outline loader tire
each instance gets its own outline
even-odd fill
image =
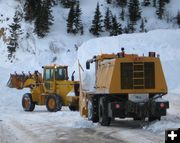
[[[48,95],[46,99],[46,107],[49,112],[56,112],[61,110],[62,106],[62,101],[60,96],[56,95]]]
[[[100,98],[99,107],[99,123],[103,126],[109,126],[111,122],[111,118],[109,117],[108,116],[108,109],[107,105],[108,105],[106,97],[102,97]]]
[[[32,95],[29,93],[27,93],[23,95],[22,102],[22,106],[25,112],[26,111],[33,111],[35,107],[35,104],[32,99]]]
[[[75,106],[70,105],[69,108],[71,111],[77,111],[77,107]]]

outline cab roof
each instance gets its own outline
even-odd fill
[[[49,64],[51,65],[46,65],[42,67],[45,68],[60,68],[58,67],[66,68],[69,66],[65,65],[61,65],[53,64]]]

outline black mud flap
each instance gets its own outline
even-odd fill
[[[108,103],[108,116],[112,118],[118,117],[123,118],[125,117],[125,103],[123,102],[110,102],[112,103]]]
[[[151,115],[156,117],[165,116],[166,116],[167,112],[167,110],[169,107],[169,101],[154,101],[151,106]]]

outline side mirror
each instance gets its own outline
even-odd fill
[[[90,69],[90,62],[88,60],[86,63],[86,69]]]

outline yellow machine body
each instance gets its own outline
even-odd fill
[[[8,82],[8,86],[12,88],[22,89],[25,88],[30,88],[30,90],[32,97],[32,101],[37,105],[44,105],[46,104],[46,100],[49,95],[57,95],[61,97],[63,107],[64,106],[73,106],[77,108],[79,103],[78,104],[79,99],[78,94],[79,96],[79,81],[69,80],[68,75],[68,68],[69,67],[65,66],[49,65],[51,66],[45,66],[43,67],[44,71],[43,76],[42,78],[42,74],[36,71],[35,72],[34,74],[25,75],[21,74],[22,75],[15,74],[11,74],[10,79]]]
[[[150,51],[149,56],[140,56],[133,54],[125,54],[123,51],[122,53],[114,54],[104,54],[96,56],[92,59],[87,62],[90,67],[89,63],[95,62],[96,75],[95,90],[96,91],[85,91],[81,88],[80,97],[80,111],[81,115],[87,117],[88,115],[88,102],[91,97],[95,95],[99,95],[99,96],[103,95],[112,96],[112,95],[125,96],[130,94],[134,95],[141,94],[139,95],[147,94],[152,97],[158,94],[163,94],[163,95],[167,94],[168,88],[167,90],[167,86],[162,67],[159,57],[155,57],[155,53],[151,52]]]

